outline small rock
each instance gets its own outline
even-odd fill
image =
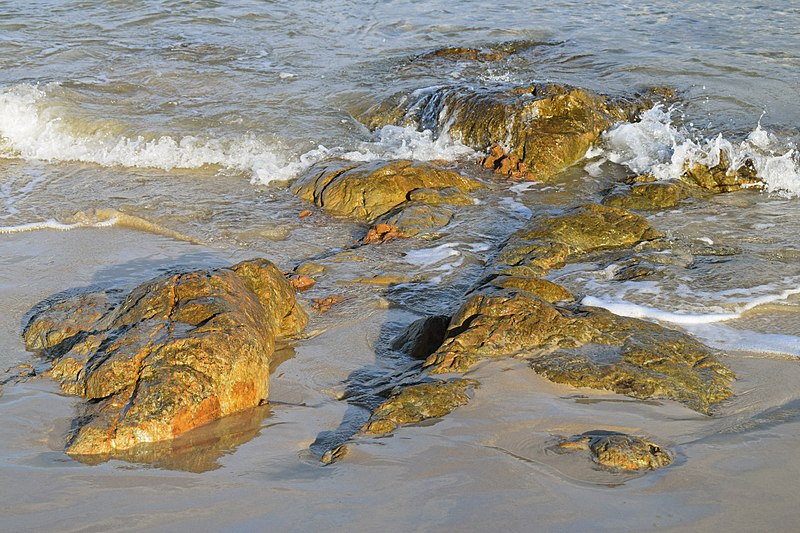
[[[312,215],[314,213],[309,209],[304,209],[306,210],[302,210],[298,215],[299,218],[305,218]]]
[[[312,277],[304,275],[300,275],[290,279],[290,283],[296,291],[301,292],[309,289],[315,285],[316,281]]]
[[[555,448],[560,451],[569,452],[589,449],[595,462],[609,469],[634,471],[646,469],[653,470],[670,464],[673,458],[660,446],[644,439],[626,434],[599,430],[594,430],[562,440]]]
[[[337,305],[346,299],[340,295],[331,295],[323,298],[316,298],[312,299],[312,306],[314,310],[320,313],[326,312],[336,305]]]

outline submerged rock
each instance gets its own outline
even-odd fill
[[[616,122],[631,119],[650,104],[648,98],[637,98],[629,101],[597,94],[589,90],[556,84],[532,84],[523,86],[500,87],[448,86],[413,94],[398,94],[368,110],[358,118],[372,129],[390,125],[412,126],[433,131],[437,135],[448,133],[473,149],[492,152],[483,162],[484,166],[508,177],[535,180],[546,180],[583,158],[587,151],[598,139],[601,133]]]
[[[686,186],[680,182],[654,182],[650,183],[636,183],[629,186],[622,186],[613,191],[603,199],[603,205],[628,209],[643,210],[658,210],[671,208],[676,206],[683,200],[689,196]]]
[[[528,359],[533,370],[553,381],[574,386],[608,390],[638,398],[665,398],[679,401],[700,412],[709,413],[711,405],[732,396],[730,385],[735,375],[717,359],[715,352],[684,333],[641,320],[619,316],[599,308],[583,306],[557,306],[524,291],[504,290],[474,294],[462,305],[450,321],[443,343],[423,364],[432,373],[465,372],[480,359],[513,356]]]
[[[26,346],[52,359],[51,378],[58,380],[65,391],[89,399],[83,414],[75,420],[74,433],[67,447],[68,454],[106,454],[129,449],[139,444],[169,440],[211,420],[264,403],[268,397],[270,360],[277,336],[296,333],[304,326],[308,316],[297,304],[289,282],[273,264],[258,258],[226,268],[163,275],[135,288],[121,303],[110,307],[101,295],[75,297],[38,311],[24,330]]]
[[[651,227],[645,218],[622,209],[594,204],[588,204],[555,216],[543,215],[535,218],[525,227],[513,234],[499,256],[499,262],[510,266],[524,268],[508,269],[502,272],[511,275],[542,275],[553,268],[560,268],[572,257],[609,249],[629,248],[640,243],[661,238],[663,234]]]
[[[296,182],[294,193],[303,199],[324,209],[331,214],[368,222],[373,222],[410,200],[410,196],[417,193],[414,202],[427,203],[420,191],[428,191],[428,196],[432,197],[429,190],[454,189],[463,195],[453,195],[461,202],[464,193],[479,189],[480,183],[455,172],[439,168],[433,164],[406,160],[390,161],[355,162],[339,160],[332,160],[314,164]],[[444,203],[440,194],[434,203]]]
[[[587,450],[591,452],[592,458],[598,464],[611,469],[632,471],[645,469],[652,470],[669,465],[673,458],[660,446],[644,439],[621,433],[598,430],[594,430],[562,440],[555,448],[560,452],[571,452],[581,450]]]
[[[400,426],[446,415],[458,407],[467,404],[470,399],[467,392],[478,385],[478,381],[467,379],[456,379],[447,381],[435,381],[407,386],[396,391],[374,411],[369,420],[361,429],[363,435],[380,436],[390,433]]]

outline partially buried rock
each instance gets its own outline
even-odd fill
[[[339,160],[332,160],[314,164],[298,180],[294,189],[295,194],[334,215],[347,217],[371,223],[407,202],[416,191],[428,191],[428,197],[433,199],[430,190],[452,189],[463,194],[478,189],[480,184],[453,171],[440,168],[433,164],[406,160],[392,161],[376,161],[361,163]],[[425,197],[419,193],[413,201],[425,204]],[[443,203],[440,194],[433,203]],[[452,195],[462,201],[458,194]]]
[[[51,375],[69,393],[81,395],[89,401],[78,418],[66,452],[74,455],[109,454],[141,444],[168,440],[215,419],[264,403],[268,397],[270,360],[277,336],[298,333],[308,318],[297,304],[290,284],[271,262],[257,258],[231,267],[163,275],[137,287],[121,302],[110,306],[101,295],[74,297],[38,311],[24,330],[26,346],[52,359]]]
[[[435,381],[408,386],[400,389],[391,394],[389,398],[374,411],[369,420],[361,429],[363,435],[380,436],[390,433],[400,426],[446,415],[458,407],[467,404],[469,399],[468,391],[478,385],[478,381],[467,379],[456,379],[447,381]]]
[[[669,454],[660,446],[641,438],[621,433],[598,430],[594,430],[562,440],[556,447],[556,451],[567,452],[586,450],[591,452],[592,460],[608,469],[633,471],[640,470],[653,470],[670,464],[672,460]]]
[[[639,398],[664,398],[676,400],[700,412],[709,413],[711,405],[732,396],[731,383],[735,375],[721,363],[715,352],[684,333],[642,320],[618,316],[600,308],[576,305],[570,306],[556,306],[525,291],[486,289],[469,297],[451,319],[442,344],[423,364],[432,373],[465,372],[481,359],[513,356],[528,358],[532,369],[554,382],[613,391]]]
[[[637,113],[652,105],[650,97],[612,98],[584,89],[554,84],[532,84],[520,86],[503,87],[449,86],[408,94],[398,94],[368,110],[358,118],[372,129],[388,125],[414,126],[440,135],[447,133],[476,150],[492,152],[483,161],[483,165],[507,177],[534,180],[547,180],[584,157],[588,149],[598,140],[601,133],[617,121],[634,119]]]

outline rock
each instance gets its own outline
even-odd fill
[[[312,299],[312,306],[314,310],[320,313],[326,312],[336,305],[337,305],[346,299],[340,295],[332,295],[322,298],[316,298]]]
[[[325,270],[325,266],[317,263],[310,262],[308,263],[304,263],[300,265],[296,268],[294,272],[298,275],[311,276],[322,274]]]
[[[316,281],[312,277],[305,275],[297,275],[289,280],[291,285],[295,291],[301,292],[309,289],[315,285]]]
[[[261,404],[267,400],[270,360],[277,336],[297,333],[305,324],[307,315],[296,303],[291,285],[271,262],[255,258],[230,267],[162,275],[135,288],[120,304],[107,309],[102,297],[72,299],[68,302],[38,311],[27,325],[24,335],[28,349],[37,350],[53,360],[50,373],[68,393],[81,395],[89,401],[75,423],[75,431],[66,449],[69,454],[108,454],[141,444],[169,440],[207,422]],[[74,320],[78,316],[92,316],[88,319]]]
[[[81,334],[87,331],[112,309],[118,303],[108,292],[91,292],[62,297],[44,302],[36,313],[35,319],[30,321],[25,329],[23,336],[27,350],[50,350],[57,351],[57,347],[69,349],[66,345],[69,341],[75,342]]]
[[[308,209],[304,209],[298,213],[298,218],[305,218],[312,215],[313,213],[312,211]]]
[[[655,182],[653,183],[640,183],[627,187],[618,188],[603,199],[602,203],[608,206],[628,209],[645,210],[658,210],[671,208],[676,206],[684,199],[689,196],[685,185],[679,182]]]
[[[467,379],[456,379],[447,381],[435,381],[412,385],[400,389],[392,393],[389,398],[374,411],[369,420],[361,429],[363,435],[380,436],[390,433],[399,426],[419,422],[426,419],[440,417],[469,402],[468,390],[478,386],[478,381]]]
[[[449,47],[439,49],[419,55],[416,59],[444,59],[454,61],[462,61],[466,60],[473,61],[495,61],[504,58],[507,54],[500,50],[489,48],[453,47]]]
[[[400,230],[397,226],[393,224],[379,223],[369,229],[367,235],[359,243],[363,245],[383,243],[395,239],[409,237],[405,233]]]
[[[633,119],[636,113],[649,107],[651,101],[645,97],[629,100],[615,99],[584,89],[554,84],[533,84],[510,87],[445,86],[422,92],[420,96],[398,94],[366,111],[358,118],[372,130],[388,125],[414,126],[433,131],[436,136],[446,132],[476,150],[493,152],[483,161],[484,165],[507,177],[534,180],[547,180],[584,157],[585,153],[598,139],[600,134],[617,121]]]
[[[757,177],[757,173],[752,161],[748,159],[736,168],[732,168],[724,151],[719,152],[719,161],[714,167],[698,163],[692,163],[688,164],[681,179],[691,184],[716,193],[737,191],[742,188],[763,186],[763,182]]]
[[[527,357],[533,370],[555,382],[574,386],[609,390],[639,398],[665,398],[679,401],[700,412],[708,413],[712,404],[732,396],[730,385],[735,376],[717,358],[715,352],[683,333],[641,320],[617,316],[603,309],[578,305],[570,307],[556,306],[527,292],[506,289],[471,295],[451,319],[443,343],[423,364],[431,373],[464,372],[483,357]]]
[[[406,202],[400,206],[379,219],[383,223],[395,227],[398,233],[404,236],[411,237],[417,236],[448,226],[456,212],[443,206],[430,206],[413,202]]]
[[[515,288],[523,290],[532,294],[550,303],[554,303],[562,301],[573,301],[574,297],[566,288],[544,279],[533,277],[509,276],[501,276],[491,281],[493,285],[502,288]]]
[[[646,219],[623,209],[592,204],[587,204],[558,216],[538,216],[511,237],[499,256],[499,262],[512,266],[523,266],[530,267],[528,275],[539,276],[551,269],[561,267],[572,257],[610,249],[628,248],[643,242],[659,239],[665,235],[650,226]],[[502,272],[511,275],[523,275],[520,269]]]
[[[672,460],[669,454],[660,446],[641,438],[620,433],[598,430],[594,430],[562,440],[556,447],[557,451],[568,452],[580,450],[586,450],[590,451],[595,462],[610,469],[635,471],[644,469],[653,470],[670,464]]]
[[[391,348],[404,353],[415,359],[425,359],[429,356],[441,346],[448,328],[450,317],[441,315],[422,318],[409,325],[402,334],[397,337],[391,344]]]
[[[334,215],[347,217],[368,222],[372,222],[406,202],[414,191],[436,189],[454,189],[463,193],[476,190],[480,184],[453,171],[442,169],[430,163],[407,161],[376,161],[361,163],[339,160],[332,160],[315,164],[297,180],[294,190],[295,194]]]

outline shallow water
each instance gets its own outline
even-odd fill
[[[217,266],[258,255],[272,259],[285,271],[310,258],[326,263],[326,274],[301,302],[335,293],[346,300],[326,314],[314,314],[304,339],[280,350],[271,383],[271,407],[214,425],[151,461],[79,464],[61,451],[76,403],[46,379],[8,380],[0,394],[0,530],[213,529],[339,530],[528,529],[532,523],[547,531],[602,531],[792,529],[797,516],[793,495],[797,474],[800,331],[800,164],[796,148],[800,135],[800,8],[792,2],[720,1],[713,6],[680,2],[458,2],[235,2],[196,1],[0,2],[0,369],[42,364],[23,348],[20,330],[33,305],[60,291],[90,286],[126,288],[173,267]],[[622,263],[574,263],[548,276],[590,303],[684,329],[729,354],[725,361],[737,372],[736,395],[710,419],[669,401],[648,402],[548,383],[517,360],[486,362],[470,374],[483,382],[471,404],[434,423],[401,429],[392,438],[360,440],[344,462],[320,467],[319,452],[348,438],[365,419],[374,391],[409,363],[386,348],[392,337],[418,316],[451,312],[475,283],[500,242],[532,216],[595,200],[618,178],[634,171],[670,178],[686,159],[712,161],[720,154],[755,157],[768,190],[728,193],[649,216],[673,243],[669,252],[640,252],[658,271],[647,281],[614,282]],[[365,227],[318,213],[300,220],[304,205],[285,184],[314,161],[333,155],[359,160],[398,158],[449,160],[462,172],[490,180],[472,161],[478,155],[446,135],[394,127],[371,132],[352,117],[392,93],[451,83],[491,86],[534,81],[558,81],[618,95],[662,85],[678,91],[677,105],[656,107],[640,123],[618,125],[578,164],[549,185],[495,186],[480,193],[433,242],[411,239],[349,250]],[[554,438],[600,427],[658,437],[678,455],[672,467],[642,476],[616,475],[547,451]],[[442,46],[485,46],[520,40],[541,42],[529,52],[491,63],[456,61],[446,67],[418,57]]]

